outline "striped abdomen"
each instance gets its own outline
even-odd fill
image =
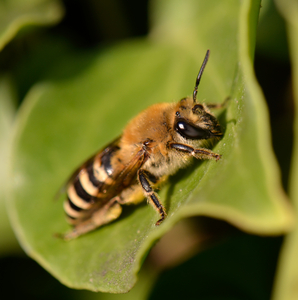
[[[94,210],[107,202],[113,195],[109,195],[107,191],[114,181],[112,178],[114,171],[111,165],[111,157],[119,148],[116,144],[107,148],[95,156],[85,164],[74,178],[69,184],[67,188],[67,199],[64,203],[64,209],[69,223],[74,225],[83,220],[88,219]]]

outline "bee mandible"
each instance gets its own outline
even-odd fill
[[[222,156],[204,147],[208,141],[220,138],[222,134],[221,126],[215,116],[210,112],[210,108],[221,108],[226,103],[209,105],[197,102],[197,93],[199,84],[208,59],[210,51],[208,49],[197,77],[192,97],[185,97],[177,103],[161,103],[153,105],[143,111],[130,121],[123,131],[122,135],[92,157],[79,168],[71,177],[67,185],[67,199],[64,203],[64,209],[69,223],[73,226],[73,230],[63,236],[66,240],[71,239],[91,231],[118,218],[122,211],[122,205],[137,204],[145,198],[161,216],[155,225],[160,225],[166,217],[166,211],[154,189],[169,176],[191,163],[192,158],[219,160]]]

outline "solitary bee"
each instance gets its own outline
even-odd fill
[[[122,209],[122,205],[139,203],[146,197],[148,201],[159,214],[160,218],[155,225],[160,225],[166,217],[166,211],[154,189],[170,175],[191,162],[192,157],[199,159],[210,159],[219,160],[222,156],[202,147],[205,141],[218,138],[223,135],[218,121],[208,108],[221,108],[226,103],[210,105],[201,104],[196,101],[198,87],[205,67],[209,57],[209,49],[207,52],[196,80],[195,86],[192,97],[184,98],[177,103],[162,103],[151,106],[132,119],[125,128],[122,135],[83,164],[73,175],[67,185],[67,199],[64,203],[64,209],[69,223],[74,226],[73,230],[63,235],[64,239],[71,239],[95,229],[114,220],[120,216]]]

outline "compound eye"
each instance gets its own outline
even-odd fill
[[[184,121],[178,121],[176,124],[176,131],[177,131],[184,137],[188,139],[207,139],[210,137],[210,133],[209,130],[205,130],[201,128],[197,127],[195,127]]]

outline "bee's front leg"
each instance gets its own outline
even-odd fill
[[[221,155],[215,153],[208,149],[200,148],[196,149],[190,146],[184,144],[178,143],[171,143],[170,142],[169,147],[178,151],[181,152],[188,154],[196,158],[201,159],[215,159],[216,161],[220,159],[221,157]]]
[[[150,176],[152,176],[149,172],[143,169],[139,169],[138,172],[138,179],[144,191],[146,198],[147,196],[148,201],[156,210],[160,215],[161,218],[156,222],[156,225],[160,225],[162,223],[166,216],[166,212],[157,195],[154,191],[151,185],[149,180]]]

